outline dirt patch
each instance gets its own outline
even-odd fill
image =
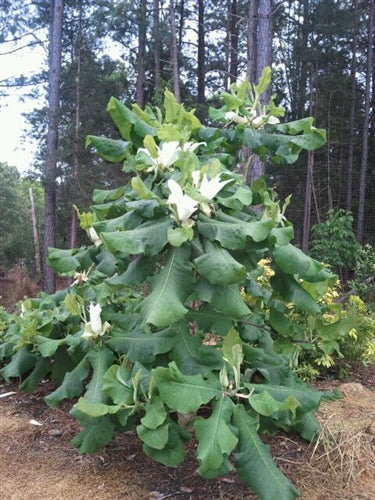
[[[65,403],[57,410],[50,410],[43,401],[44,395],[51,391],[50,383],[44,383],[31,395],[20,392],[11,385],[0,386],[0,393],[15,392],[0,399],[0,468],[2,476],[1,497],[16,500],[47,498],[51,500],[119,499],[134,500],[150,499],[203,500],[249,500],[257,498],[243,484],[234,473],[224,478],[213,480],[204,480],[196,474],[195,444],[193,439],[188,447],[187,461],[177,469],[168,468],[154,462],[144,455],[141,444],[133,432],[117,435],[114,441],[102,450],[91,456],[81,456],[69,442],[79,429],[76,421],[69,416],[69,404]],[[335,381],[323,383],[324,388],[335,386],[342,390],[343,398],[334,402],[323,404],[319,413],[322,424],[322,433],[317,445],[309,444],[295,436],[283,434],[265,439],[281,469],[299,489],[303,500],[375,499],[375,396],[374,391],[375,371],[373,367],[361,374],[361,380],[367,382],[368,388],[356,382],[342,385]]]

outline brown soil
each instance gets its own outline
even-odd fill
[[[70,403],[64,403],[58,410],[50,410],[43,401],[43,396],[52,390],[49,382],[40,385],[33,395],[20,392],[12,385],[0,386],[0,394],[13,393],[0,398],[0,442],[1,498],[16,500],[38,500],[42,498],[72,500],[96,499],[107,500],[123,499],[130,500],[152,499],[201,500],[248,500],[257,498],[241,482],[234,473],[227,477],[214,480],[204,480],[196,474],[197,463],[194,457],[194,441],[189,445],[187,461],[177,469],[168,468],[154,462],[144,455],[141,444],[132,432],[115,436],[115,440],[104,449],[91,456],[81,456],[69,442],[79,429],[76,421],[69,416]],[[301,492],[301,498],[305,500],[375,499],[375,366],[367,369],[358,368],[350,376],[350,383],[341,385],[336,380],[319,384],[325,389],[338,386],[344,397],[337,401],[323,404],[319,414],[323,430],[317,445],[308,444],[295,436],[283,434],[266,439],[279,466]]]

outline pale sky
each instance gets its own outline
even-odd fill
[[[0,108],[0,162],[6,162],[10,165],[16,166],[21,173],[33,167],[33,158],[36,146],[29,140],[22,138],[28,126],[26,119],[22,115],[23,112],[33,111],[37,103],[33,100],[27,100],[21,103],[20,98],[28,89],[15,89],[11,88],[8,93],[10,95],[6,97],[1,97]],[[43,49],[38,46],[32,49],[26,48],[9,54],[1,55],[15,48],[9,43],[3,43],[0,47],[0,81],[10,77],[29,76],[35,73],[39,73],[42,68],[46,55]],[[23,40],[22,45],[28,42]]]

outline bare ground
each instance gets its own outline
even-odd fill
[[[43,401],[43,396],[51,390],[51,385],[47,382],[40,385],[34,394],[26,394],[18,391],[13,384],[0,386],[0,393],[6,396],[0,398],[0,459],[1,481],[0,498],[12,500],[37,500],[44,498],[51,500],[88,500],[99,498],[103,500],[125,499],[130,500],[154,499],[199,500],[248,500],[256,498],[234,474],[224,478],[213,480],[204,480],[196,474],[197,463],[194,456],[195,444],[193,440],[189,445],[187,461],[178,468],[172,469],[156,463],[144,455],[141,444],[133,432],[115,436],[115,440],[104,449],[91,456],[81,456],[69,442],[79,428],[77,422],[69,416],[70,403],[64,403],[58,410],[50,410]],[[375,499],[375,366],[367,369],[358,368],[351,375],[349,383],[341,385],[336,381],[320,383],[325,389],[338,386],[344,395],[342,399],[322,405],[319,415],[323,430],[317,445],[308,444],[294,435],[282,434],[266,439],[279,466],[301,492],[302,500],[346,500]]]

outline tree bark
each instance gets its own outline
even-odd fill
[[[235,83],[237,79],[238,73],[238,34],[239,36],[238,27],[238,21],[237,0],[231,0],[230,13],[229,26],[230,24],[230,66],[229,70],[230,74],[230,83]]]
[[[138,48],[137,71],[136,97],[136,101],[139,106],[143,108],[145,104],[145,90],[146,58],[146,0],[140,0],[138,16]]]
[[[197,65],[197,100],[198,104],[203,105],[205,104],[205,40],[204,17],[204,0],[198,0],[198,42]]]
[[[246,77],[251,83],[255,83],[256,75],[256,47],[257,25],[258,0],[249,0],[248,13],[247,41],[247,68]]]
[[[355,124],[356,94],[357,82],[356,78],[357,64],[358,25],[358,0],[354,0],[354,25],[352,45],[352,52],[351,71],[350,75],[351,83],[350,109],[349,114],[349,142],[347,166],[346,205],[346,210],[351,211],[352,199],[353,171],[354,144],[355,130],[354,128]]]
[[[81,108],[80,110],[81,78],[81,61],[82,39],[82,10],[79,11],[79,21],[76,45],[76,77],[75,100],[75,122],[73,142],[72,161],[72,198],[73,204],[77,205],[78,201],[79,167],[79,150],[80,128],[80,116]],[[77,213],[73,205],[72,207],[71,212],[71,219],[69,243],[70,248],[75,248],[77,244],[78,220]]]
[[[174,0],[170,0],[170,5],[169,9],[170,19],[171,41],[171,57],[173,80],[173,84],[174,94],[177,102],[181,102],[180,90],[179,79],[178,51],[177,43],[176,28],[175,13]]]
[[[255,42],[253,48],[253,57],[256,61],[255,66],[255,83],[258,82],[264,68],[264,67],[272,65],[272,0],[258,0],[258,7],[256,33]],[[247,172],[247,182],[250,186],[254,181],[265,173],[265,166],[258,156],[254,154]],[[261,96],[260,101],[263,104],[268,103],[271,95],[271,88],[270,88]],[[249,157],[249,154],[244,154],[245,157]]]
[[[155,82],[155,87],[156,93],[161,87],[161,75],[160,52],[160,4],[159,0],[153,0],[153,28],[154,50],[154,60]]]
[[[56,172],[58,140],[59,89],[61,68],[62,34],[62,30],[64,3],[63,0],[51,0],[50,5],[51,14],[50,29],[49,54],[49,95],[48,99],[49,103],[47,140],[47,153],[45,165],[45,177],[44,181],[45,185],[44,222],[43,262],[42,285],[44,291],[52,294],[55,290],[55,275],[54,270],[47,265],[48,247],[55,247],[55,222],[56,200]]]
[[[368,157],[369,129],[370,104],[371,81],[373,69],[373,62],[372,58],[373,54],[373,47],[374,15],[374,0],[369,0],[369,14],[368,37],[367,65],[366,76],[365,104],[364,109],[363,129],[362,150],[360,173],[358,210],[357,231],[357,239],[359,243],[362,243],[364,235],[365,194],[366,190],[366,176]]]
[[[37,218],[34,199],[32,187],[29,187],[29,193],[31,208],[31,217],[33,233],[34,246],[35,258],[35,265],[36,273],[39,280],[41,273],[41,262],[40,255],[39,236],[37,222]]]
[[[311,204],[313,184],[313,172],[314,156],[313,151],[308,151],[307,156],[307,168],[306,181],[305,196],[304,215],[302,237],[302,251],[307,252],[308,251],[310,230],[311,222]]]

